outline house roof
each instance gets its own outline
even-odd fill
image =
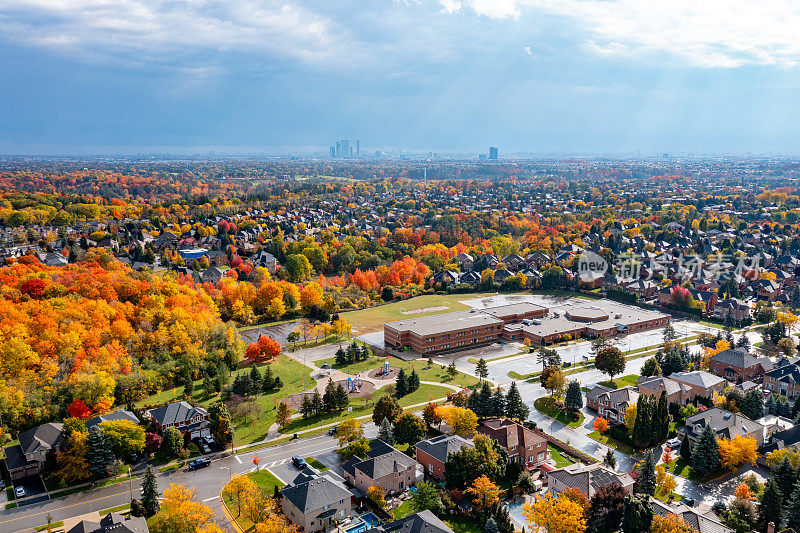
[[[763,431],[764,427],[756,422],[739,413],[731,413],[722,409],[714,407],[703,412],[698,413],[687,418],[684,428],[688,434],[698,436],[706,426],[710,426],[718,436],[729,439],[739,436],[744,436],[749,435],[755,432]]]
[[[616,482],[624,487],[633,483],[633,478],[627,473],[618,474],[599,463],[588,465],[576,463],[565,467],[548,472],[548,476],[556,480],[570,488],[577,488],[590,498],[599,488]]]
[[[343,466],[344,470],[352,475],[355,475],[355,470],[359,470],[372,480],[376,480],[395,472],[401,472],[413,467],[417,464],[416,460],[411,458],[389,445],[379,439],[376,439],[370,442],[371,446],[366,459],[355,456],[348,460]]]
[[[68,531],[68,533],[148,533],[149,529],[145,518],[141,517],[126,517],[118,513],[109,513],[98,522],[86,521],[81,521]]]
[[[791,384],[800,384],[800,366],[796,363],[777,367],[765,373],[765,375],[780,382]]]
[[[712,356],[711,360],[725,365],[734,366],[740,368],[749,368],[758,364],[758,359],[750,354],[746,348],[737,348],[733,349],[727,349]]]
[[[200,407],[196,407],[184,401],[180,401],[171,403],[161,407],[149,410],[148,413],[159,425],[164,426],[181,422],[192,419],[196,414],[200,414],[205,418],[208,414],[204,408]]]
[[[649,504],[654,514],[664,516],[672,514],[676,515],[700,533],[733,533],[733,530],[723,525],[715,514],[710,511],[704,512],[700,512],[683,504],[673,505],[668,504],[654,498],[649,498]]]
[[[481,422],[478,430],[482,432],[482,428],[487,428],[492,430],[492,436],[497,438],[501,445],[512,451],[516,446],[522,446],[525,448],[541,444],[545,439],[533,431],[516,422],[506,418],[491,418]]]
[[[670,379],[683,383],[703,388],[709,388],[724,382],[726,381],[725,379],[705,371],[699,370],[700,371],[680,372],[674,373],[670,375]]]
[[[453,533],[452,530],[429,510],[427,510],[413,514],[369,531],[383,531],[387,533]]]
[[[327,475],[318,475],[296,484],[287,485],[280,490],[281,494],[304,514],[336,503],[345,499],[349,500],[352,494],[345,486],[342,481]]]
[[[460,450],[463,446],[474,447],[473,443],[457,435],[448,435],[444,434],[427,440],[421,441],[416,444],[416,449],[424,452],[443,463],[446,462],[449,454]]]
[[[140,421],[135,414],[130,411],[121,409],[113,412],[91,418],[85,421],[85,427],[89,429],[94,426],[108,421],[127,420],[139,425]]]
[[[59,423],[46,423],[27,430],[19,434],[18,438],[21,449],[24,454],[34,453],[41,448],[48,450],[52,450],[60,443],[63,424]]]

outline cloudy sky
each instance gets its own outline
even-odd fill
[[[483,151],[491,144],[506,152],[656,152],[799,153],[800,141],[800,3],[790,0],[664,0],[660,2],[627,0],[0,0],[0,153],[104,152],[157,149],[285,152],[296,148],[329,146],[336,138],[361,139],[362,146],[444,151]]]

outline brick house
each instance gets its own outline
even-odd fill
[[[416,453],[416,459],[423,467],[426,473],[440,480],[446,480],[445,464],[449,454],[459,451],[463,446],[474,447],[473,443],[457,435],[441,435],[430,439],[421,441],[415,445]]]
[[[796,363],[791,363],[778,366],[772,370],[764,374],[762,385],[763,389],[786,397],[792,399],[800,396],[800,364]]]
[[[616,473],[600,463],[589,465],[575,463],[568,466],[547,472],[549,489],[557,495],[569,489],[574,488],[580,490],[589,500],[602,487],[616,482],[629,494],[633,494],[634,479],[629,473]]]
[[[647,395],[659,398],[662,392],[666,390],[667,399],[668,403],[675,403],[680,405],[684,405],[692,399],[691,390],[689,386],[663,376],[657,376],[645,377],[643,376],[638,378],[638,391],[640,395]]]
[[[5,449],[5,463],[12,481],[20,480],[28,476],[40,474],[43,465],[49,456],[58,452],[62,438],[62,431],[63,425],[59,423],[46,423],[22,432],[18,435],[19,444]]]
[[[725,350],[716,354],[710,358],[709,365],[709,371],[713,374],[734,382],[753,381],[763,376],[765,372],[772,369],[772,365],[769,359],[765,357],[761,358],[757,358],[749,353],[746,348],[736,348]]]
[[[210,424],[207,410],[198,406],[193,406],[187,402],[183,401],[179,401],[146,411],[144,417],[151,419],[162,433],[167,429],[173,427],[177,429],[188,439],[193,439],[199,437],[210,436]]]
[[[598,416],[602,417],[612,423],[618,423],[623,424],[625,421],[625,416],[628,406],[636,404],[639,394],[634,387],[624,387],[619,389],[602,392],[597,395],[597,408]]]
[[[690,389],[689,397],[690,401],[699,396],[706,398],[710,398],[714,391],[721,393],[728,386],[728,382],[725,378],[717,376],[705,371],[699,370],[700,371],[680,372],[671,374],[669,378]]]
[[[742,300],[734,298],[728,298],[718,302],[714,310],[714,317],[723,321],[726,317],[731,316],[734,321],[741,322],[750,318],[751,317],[750,306]]]
[[[527,469],[531,469],[549,460],[549,455],[546,439],[519,423],[506,418],[491,418],[481,422],[477,429],[478,432],[486,435],[495,440],[508,451],[509,461],[520,464]]]
[[[337,524],[343,521],[352,514],[352,493],[345,485],[343,480],[333,472],[317,473],[305,468],[291,483],[280,489],[281,497],[280,502],[283,513],[292,523],[300,527],[307,533],[314,533],[320,531],[326,531]]]
[[[741,436],[754,438],[757,442],[759,447],[764,445],[766,434],[766,428],[760,424],[739,413],[731,413],[725,410],[715,407],[699,413],[687,418],[684,426],[678,430],[682,439],[688,437],[693,447],[706,425],[710,426],[714,431],[718,439],[731,439]]]
[[[370,441],[370,449],[364,458],[353,456],[343,465],[345,479],[353,486],[366,493],[370,486],[379,486],[387,493],[400,493],[417,483],[417,461],[409,457],[392,446],[379,439]],[[421,467],[419,477],[422,476]]]

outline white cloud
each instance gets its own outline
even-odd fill
[[[636,0],[523,0],[523,11],[541,11],[577,20],[582,29],[587,49],[602,55],[643,56],[653,52],[664,52],[675,55],[693,65],[703,67],[735,67],[752,64],[765,65],[795,65],[800,57],[800,3],[792,0],[771,0],[767,2],[754,2],[750,0],[676,0],[659,2]]]
[[[449,14],[463,12],[465,8],[474,11],[476,14],[490,18],[498,19],[515,18],[519,16],[518,4],[517,0],[439,0],[442,7],[442,11]]]
[[[526,54],[530,56],[531,54],[532,56],[532,47],[528,46],[525,46],[523,49]]]

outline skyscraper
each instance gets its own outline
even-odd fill
[[[489,159],[497,160],[498,158],[498,148],[496,147],[490,147],[489,150]]]
[[[355,143],[355,156],[358,157],[359,157],[360,153],[360,140],[356,140]]]

